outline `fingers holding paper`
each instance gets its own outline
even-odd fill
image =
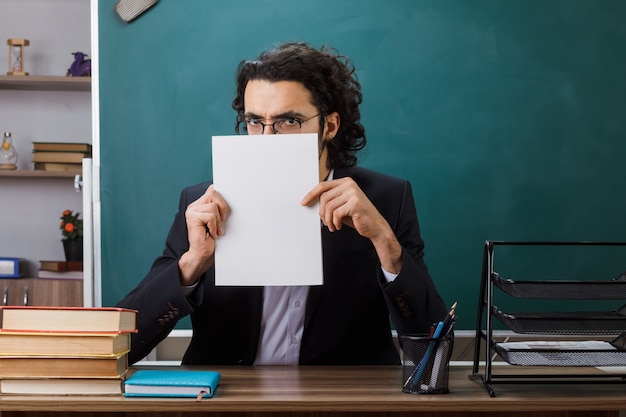
[[[179,264],[182,285],[191,285],[213,264],[215,248],[215,240],[224,233],[223,225],[227,217],[229,207],[222,197],[216,190],[212,184],[201,197],[189,205],[185,213],[189,244],[189,250],[180,257]]]
[[[401,266],[402,249],[387,221],[380,213],[352,178],[347,177],[334,180],[324,181],[315,186],[304,198],[300,204],[307,206],[319,198],[319,211],[321,219],[331,232],[341,229],[344,224],[353,228],[362,236],[370,239],[375,247],[383,269],[393,273],[399,273]]]
[[[319,210],[320,216],[325,225],[332,231],[340,230],[344,224],[354,228],[363,236],[372,239],[383,230],[389,227],[386,221],[354,181],[350,178],[342,178],[334,180],[325,181],[318,184],[304,197],[302,204],[307,206],[318,198],[320,203]]]

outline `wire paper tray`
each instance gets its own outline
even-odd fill
[[[607,342],[592,341],[586,342],[519,342],[495,344],[494,349],[506,362],[512,365],[527,366],[556,366],[567,367],[626,366],[626,351],[617,349]]]
[[[553,334],[576,335],[614,335],[626,331],[626,318],[624,305],[619,311],[597,312],[503,312],[493,305],[492,312],[494,316],[511,330],[517,333]]]
[[[534,299],[576,299],[580,300],[603,299],[626,299],[626,280],[624,280],[624,274],[613,280],[588,280],[584,281],[566,280],[537,280],[533,281],[527,280],[515,280],[503,278],[497,273],[492,273],[492,280],[495,286],[504,292],[514,297]]]

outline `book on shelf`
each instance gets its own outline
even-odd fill
[[[93,333],[97,332],[124,333],[136,332],[136,319],[137,311],[128,309],[111,307],[55,307],[33,306],[0,306],[0,329],[17,331],[68,332],[84,332]]]
[[[60,171],[64,172],[71,171],[75,171],[79,172],[82,171],[82,163],[70,163],[48,162],[36,162],[33,169],[40,171],[55,171],[59,172]]]
[[[213,396],[220,380],[221,374],[216,371],[184,370],[173,370],[139,370],[135,372],[127,378],[124,384],[124,396],[158,397],[185,397],[208,398]]]
[[[130,348],[130,333],[67,333],[10,331],[0,330],[0,355],[9,356],[66,356],[89,357],[114,357],[129,352]]]
[[[52,260],[40,260],[40,269],[48,271],[83,271],[83,261],[74,261]]]
[[[0,378],[78,378],[120,378],[124,376],[128,368],[127,353],[109,357],[67,357],[23,356],[0,356]]]
[[[39,269],[38,272],[38,278],[47,279],[76,279],[80,280],[83,279],[84,275],[83,271],[55,271]]]
[[[52,151],[73,152],[77,152],[92,153],[92,145],[88,143],[66,142],[54,142],[34,141],[33,144],[33,151]]]
[[[77,152],[67,152],[45,151],[38,151],[33,153],[32,162],[37,163],[81,163],[83,158],[87,158],[91,157],[91,153]]]
[[[123,378],[13,378],[6,378],[0,380],[0,394],[33,395],[122,395]]]

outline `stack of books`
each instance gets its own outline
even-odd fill
[[[92,148],[91,144],[85,143],[51,142],[33,142],[33,161],[35,165],[35,170],[56,171],[69,171],[82,172],[82,158],[91,158]]]
[[[128,367],[127,355],[130,349],[130,334],[136,331],[136,311],[118,308],[2,306],[0,310],[0,394],[43,395],[122,395],[123,383]]]
[[[38,271],[38,278],[64,279],[83,279],[83,262],[77,261],[46,260],[40,260],[40,267]]]

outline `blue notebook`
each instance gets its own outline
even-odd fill
[[[130,397],[186,397],[209,398],[213,396],[221,376],[219,372],[215,371],[183,370],[138,370],[129,377],[124,383],[125,389],[124,395]]]

